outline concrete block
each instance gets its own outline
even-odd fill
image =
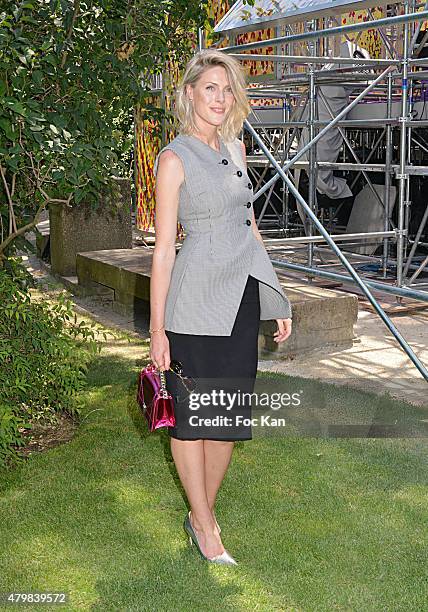
[[[114,192],[112,196],[105,192],[101,193],[99,204],[96,209],[84,202],[68,207],[62,204],[54,203],[49,204],[50,230],[50,248],[52,272],[65,276],[71,276],[76,274],[76,259],[77,253],[82,252],[121,248],[128,249],[132,247],[131,198],[131,184],[129,179],[113,177]]]
[[[272,337],[277,328],[276,321],[261,321],[259,337],[259,359],[291,359],[295,355],[323,347],[335,346],[344,347],[351,346],[354,339],[353,328],[358,316],[358,301],[356,296],[318,287],[312,284],[306,284],[289,278],[279,274],[278,277],[291,303],[293,312],[293,330],[289,340],[278,345]],[[77,254],[77,273],[80,285],[89,285],[95,282],[114,290],[114,300],[113,307],[115,311],[128,317],[133,317],[145,311],[150,317],[150,278],[152,250],[142,247],[133,249],[121,249],[82,253]]]

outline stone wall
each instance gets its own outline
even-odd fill
[[[76,276],[76,253],[111,249],[127,249],[132,248],[132,217],[131,180],[123,178],[113,177],[114,192],[113,196],[106,193],[100,194],[100,201],[96,208],[83,202],[72,206],[55,203],[49,204],[50,232],[50,252],[52,271],[63,276]]]

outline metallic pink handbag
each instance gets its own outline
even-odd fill
[[[161,427],[174,427],[176,423],[174,412],[174,400],[166,388],[165,371],[160,371],[151,363],[142,369],[139,376],[137,396],[137,400],[147,420],[149,429],[152,432]]]

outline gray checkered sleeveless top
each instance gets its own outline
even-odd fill
[[[165,329],[172,332],[205,335],[227,336],[231,333],[249,274],[259,280],[261,319],[291,318],[291,305],[283,290],[264,246],[254,235],[251,224],[253,206],[253,188],[245,168],[239,138],[226,145],[220,136],[220,152],[214,149],[194,136],[180,134],[158,152],[153,170],[157,172],[159,157],[164,150],[170,149],[180,158],[184,168],[185,179],[180,188],[178,212],[178,221],[183,225],[186,236],[174,263],[165,306]]]

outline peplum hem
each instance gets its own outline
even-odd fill
[[[178,289],[168,294],[165,312],[165,330],[177,333],[213,336],[231,336],[248,277],[252,276],[259,281],[260,315],[260,320],[268,320],[292,318],[292,310],[289,300],[284,293],[266,250],[262,244],[255,237],[251,243],[252,255],[247,259],[250,263],[241,269],[238,274],[229,270],[228,276],[223,267],[219,267],[216,275],[211,271],[214,289],[210,299],[202,299],[199,309],[197,305],[198,287],[193,285],[200,274],[191,275],[192,267],[185,265],[178,283],[173,287]],[[228,305],[227,311],[219,311],[217,304],[218,298]],[[188,316],[190,310],[193,315],[191,321]],[[185,281],[187,276],[187,285]]]

